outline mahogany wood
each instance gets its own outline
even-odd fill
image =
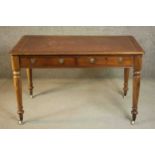
[[[26,70],[27,74],[28,84],[29,93],[32,97],[33,93],[33,88],[32,75],[32,69],[31,68],[27,68]]]
[[[19,116],[19,120],[22,121],[23,119],[23,114],[24,112],[22,102],[22,87],[21,82],[20,71],[19,56],[11,56],[12,64],[13,76],[13,80],[16,93],[17,103],[17,112]]]
[[[133,67],[133,93],[132,116],[132,120],[135,121],[138,111],[138,102],[140,86],[140,77],[142,65],[142,57],[144,53],[143,50],[133,36],[128,36],[39,36],[31,35],[29,36],[23,36],[16,45],[11,51],[11,57],[13,74],[14,84],[16,92],[18,113],[20,121],[22,121],[24,112],[22,102],[22,89],[20,76],[20,72],[21,68],[26,68],[27,72],[29,91],[30,95],[34,94],[33,93],[32,72],[32,68],[75,68],[98,67],[124,67],[124,95],[128,94],[127,93],[128,87],[129,69]]]
[[[142,54],[143,50],[132,36],[40,36],[32,35],[30,36],[23,36],[19,42],[17,44],[12,50],[12,55],[64,55],[101,55],[105,54],[110,55],[121,54],[125,55],[134,54],[132,55],[138,54]]]
[[[136,117],[138,113],[138,101],[139,97],[140,85],[141,72],[142,64],[142,56],[140,55],[136,56],[135,55],[134,62],[133,78],[133,98],[132,113],[131,111],[132,115],[132,120],[135,121],[136,119]]]
[[[128,88],[128,82],[129,76],[130,68],[124,68],[124,89],[123,87],[124,92],[124,96],[128,95],[127,94]]]

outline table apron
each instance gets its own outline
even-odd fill
[[[123,55],[116,56],[96,56],[92,55],[84,56],[63,56],[59,55],[61,56],[21,56],[19,57],[20,63],[20,67],[23,68],[77,68],[102,67],[132,67],[133,65],[133,56],[121,56]]]

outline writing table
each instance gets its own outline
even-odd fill
[[[26,68],[27,72],[28,82],[29,88],[29,92],[32,97],[33,93],[32,70],[34,68],[75,68],[108,67],[124,67],[124,85],[123,89],[124,93],[124,96],[126,96],[128,89],[128,84],[129,72],[130,68],[133,68],[133,88],[132,115],[132,124],[134,124],[136,117],[138,113],[138,102],[140,86],[140,82],[142,63],[143,50],[133,36],[128,36],[48,36],[30,35],[27,36],[23,36],[16,45],[11,51],[11,58],[13,74],[14,85],[16,93],[18,114],[19,118],[19,124],[22,124],[23,120],[23,113],[24,113],[22,101],[22,89],[20,71],[21,73],[21,68]]]

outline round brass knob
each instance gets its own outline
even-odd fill
[[[91,64],[95,63],[95,57],[94,59],[93,57],[89,59],[90,63],[93,63]]]
[[[120,64],[123,60],[123,58],[121,57],[120,58],[119,56],[118,61]]]
[[[60,58],[59,61],[60,64],[64,64],[64,58]]]
[[[34,64],[36,60],[35,58],[31,58],[30,60],[32,64]]]

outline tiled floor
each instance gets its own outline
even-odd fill
[[[131,114],[132,92],[132,81],[129,82],[129,91],[127,96],[123,99],[122,95],[123,79],[34,79],[34,98],[32,99],[29,97],[27,87],[27,81],[23,79],[23,103],[25,112],[24,117],[24,125],[17,125],[16,105],[16,101],[15,94],[13,87],[12,80],[6,79],[0,79],[0,128],[83,128],[132,128],[130,129],[139,128],[155,128],[155,80],[142,80],[141,90],[139,103],[139,113],[135,126],[130,125]]]

